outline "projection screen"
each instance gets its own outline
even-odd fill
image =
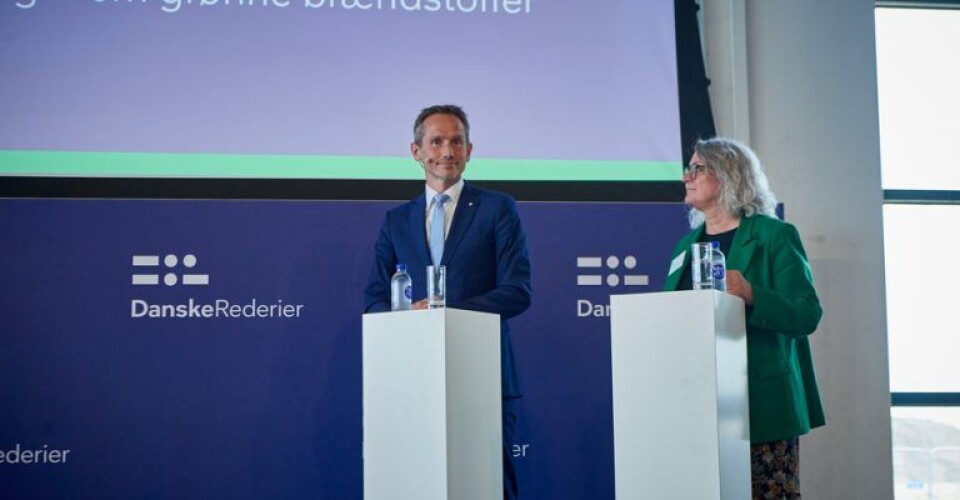
[[[423,175],[409,155],[413,119],[421,108],[436,103],[460,103],[469,113],[474,154],[466,178],[485,181],[679,181],[681,159],[673,11],[673,1],[492,0],[16,0],[0,5],[0,110],[0,176],[413,180]]]

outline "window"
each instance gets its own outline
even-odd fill
[[[888,337],[889,344],[895,499],[960,499],[960,362],[960,322],[956,318],[960,308],[960,154],[953,145],[960,139],[960,64],[956,63],[960,48],[960,0],[925,1],[878,1],[876,13],[877,56],[882,170]]]

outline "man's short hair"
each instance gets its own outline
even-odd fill
[[[422,123],[429,117],[436,114],[445,114],[455,116],[463,124],[466,142],[470,144],[469,133],[470,128],[466,113],[460,106],[451,104],[445,104],[443,105],[434,105],[423,109],[416,118],[414,125],[414,143],[421,144],[423,134]]]

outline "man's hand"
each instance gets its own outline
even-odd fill
[[[728,270],[726,276],[727,293],[737,296],[743,299],[746,305],[753,305],[754,300],[752,286],[743,276],[739,271],[733,270]]]
[[[411,309],[414,310],[424,310],[428,308],[428,299],[423,299],[421,300],[416,302],[411,305]]]

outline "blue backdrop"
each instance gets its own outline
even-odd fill
[[[396,202],[264,201],[18,200],[0,199],[0,264],[0,453],[0,498],[362,498],[360,322],[361,292],[372,262],[372,247],[383,213]],[[524,498],[613,499],[613,460],[609,322],[604,310],[610,294],[659,291],[675,241],[686,231],[685,212],[681,204],[521,203],[519,207],[527,234],[533,265],[534,306],[512,323],[514,345],[525,390],[515,451]],[[24,464],[24,450],[40,451]]]

